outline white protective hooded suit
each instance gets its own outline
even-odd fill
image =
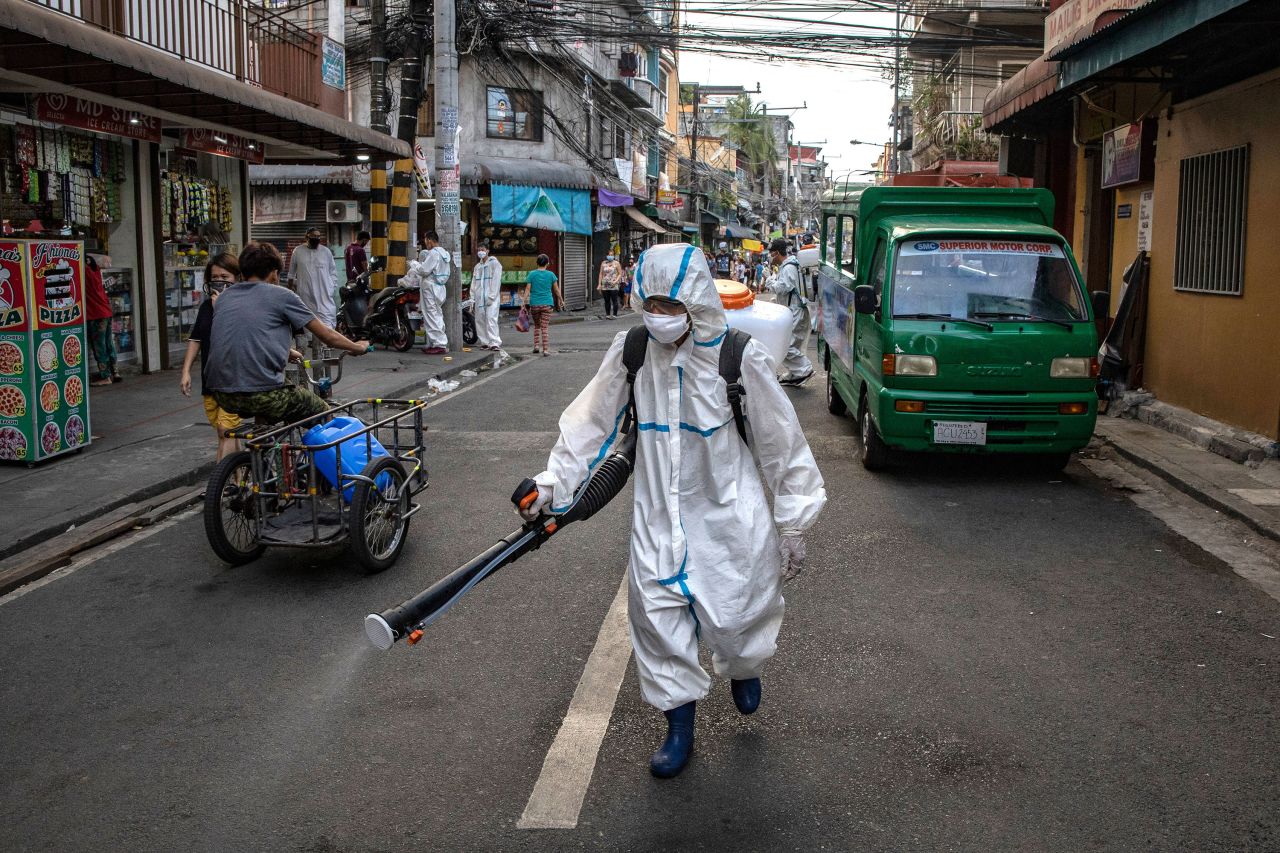
[[[641,256],[634,281],[639,300],[657,294],[683,302],[692,318],[693,334],[678,347],[649,341],[645,362],[634,385],[639,424],[629,581],[629,613],[632,639],[644,701],[664,711],[706,696],[711,681],[698,660],[698,638],[709,644],[717,674],[736,679],[756,678],[774,651],[784,612],[778,530],[804,531],[813,523],[826,501],[824,485],[791,403],[778,383],[766,347],[752,339],[744,353],[741,376],[751,449],[739,438],[718,366],[719,352],[727,327],[725,315],[703,254],[689,245],[671,244],[651,248]],[[617,335],[598,372],[560,418],[561,435],[537,483],[552,488],[552,512],[565,510],[575,490],[615,444],[629,396],[622,354],[625,332]],[[772,523],[753,451],[774,496]]]

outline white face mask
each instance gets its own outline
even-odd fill
[[[483,260],[487,258],[488,252],[484,250],[477,251],[477,259]]]
[[[660,343],[669,344],[676,342],[688,331],[689,321],[689,316],[685,314],[671,316],[642,311],[644,324],[652,337]]]

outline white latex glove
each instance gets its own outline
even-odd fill
[[[521,509],[517,509],[518,514],[527,521],[532,521],[538,518],[541,513],[551,504],[552,496],[552,490],[549,486],[537,485],[537,497],[532,503],[525,508]]]
[[[779,546],[780,551],[784,583],[791,581],[800,575],[803,570],[806,554],[806,550],[802,532],[797,530],[783,530]]]

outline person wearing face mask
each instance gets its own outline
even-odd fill
[[[813,375],[814,368],[806,353],[810,329],[809,309],[802,288],[799,262],[795,255],[788,255],[788,245],[784,239],[779,238],[772,241],[769,246],[769,260],[778,267],[777,273],[765,282],[765,287],[775,294],[779,303],[787,307],[792,315],[793,329],[791,343],[780,367],[783,372],[780,382],[785,385],[801,385]]]
[[[420,308],[423,318],[423,325],[428,345],[422,349],[423,353],[431,355],[445,354],[449,351],[444,322],[443,305],[446,298],[447,286],[451,270],[451,261],[448,251],[439,245],[438,233],[432,229],[421,236],[419,257],[420,271]]]
[[[618,315],[620,290],[625,275],[621,265],[617,260],[614,254],[610,253],[601,265],[600,269],[597,289],[601,294],[603,298],[606,319],[616,319]]]
[[[322,236],[318,228],[309,228],[305,234],[305,243],[293,250],[289,260],[289,277],[291,286],[318,320],[330,328],[334,328],[336,317],[336,305],[334,296],[337,287],[336,266],[335,258],[327,246],[322,245]]]
[[[475,304],[475,317],[478,342],[482,348],[497,351],[501,349],[498,320],[501,296],[501,280],[503,268],[499,260],[490,254],[488,244],[482,241],[476,251],[477,263],[473,270],[471,282],[471,295]]]
[[[629,565],[629,623],[643,700],[666,714],[667,738],[650,759],[650,772],[663,779],[682,772],[691,754],[696,703],[708,695],[711,680],[699,663],[699,641],[710,647],[716,674],[729,679],[733,703],[742,714],[752,714],[761,702],[761,671],[774,652],[785,606],[781,582],[798,574],[804,562],[804,535],[827,501],[823,481],[789,399],[779,385],[765,346],[749,339],[742,353],[739,382],[744,392],[746,429],[738,432],[719,358],[729,328],[710,268],[695,247],[671,243],[649,249],[640,258],[634,283],[648,337],[644,360],[629,387],[624,354],[627,332],[617,334],[598,372],[559,419],[560,434],[544,472],[536,476],[538,499],[520,513],[528,518],[563,512],[584,480],[615,444],[632,392],[635,399],[638,443],[634,477],[633,531]],[[772,524],[759,521],[771,513],[759,472],[773,494]]]

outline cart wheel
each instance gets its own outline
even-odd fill
[[[251,489],[252,479],[251,454],[246,451],[239,451],[224,458],[215,469],[208,484],[205,496],[204,515],[205,530],[212,549],[219,558],[233,565],[243,565],[257,559],[265,551],[265,546],[258,543],[254,513],[254,501]]]
[[[389,568],[398,558],[407,538],[410,491],[405,473],[401,465],[391,457],[384,456],[373,459],[361,473],[377,486],[361,481],[355,485],[350,509],[351,519],[351,548],[366,574],[374,574]]]

